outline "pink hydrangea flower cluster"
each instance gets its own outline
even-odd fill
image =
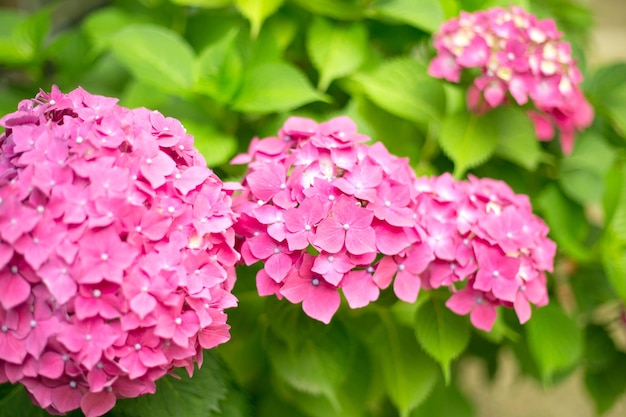
[[[178,121],[144,108],[131,110],[118,106],[116,99],[92,95],[80,88],[64,95],[54,86],[50,95],[42,92],[33,100],[21,101],[17,111],[0,119],[6,131],[0,138],[0,357],[0,382],[23,383],[36,404],[53,413],[64,413],[80,407],[87,416],[100,416],[113,407],[117,400],[155,392],[155,381],[177,367],[185,366],[191,374],[195,362],[201,363],[203,348],[211,348],[230,339],[224,308],[236,306],[236,300],[230,291],[235,281],[234,266],[240,257],[234,249],[234,220],[230,192],[206,165],[203,158],[193,146],[193,139]]]
[[[533,104],[528,114],[534,124],[537,137],[541,140],[551,140],[554,136],[554,126],[559,130],[562,149],[565,154],[572,152],[576,131],[590,126],[593,119],[593,110],[579,88],[582,76],[572,55],[569,43],[561,40],[562,35],[557,29],[552,19],[540,20],[520,7],[511,6],[507,9],[498,7],[472,13],[462,12],[460,16],[444,23],[435,37],[436,56],[431,62],[427,72],[432,76],[454,82],[460,82],[462,70],[466,68],[478,68],[481,72],[468,90],[468,106],[474,111],[482,112],[502,105],[508,101],[509,94],[518,105]]]
[[[503,182],[473,179],[468,182],[457,182],[449,175],[429,179],[416,177],[407,160],[391,155],[381,143],[365,144],[370,139],[359,134],[353,122],[344,116],[319,124],[311,120],[293,117],[287,120],[276,137],[252,140],[248,153],[236,156],[232,163],[250,164],[243,182],[243,192],[234,198],[233,206],[241,216],[235,230],[242,240],[241,251],[243,261],[250,265],[262,260],[264,266],[255,276],[259,295],[274,295],[302,305],[304,313],[327,324],[340,306],[340,289],[352,309],[362,307],[377,299],[380,291],[392,285],[397,298],[414,303],[421,288],[430,289],[446,286],[455,291],[447,306],[461,315],[472,311],[471,319],[476,327],[487,330],[494,324],[497,304],[515,308],[522,323],[530,317],[530,302],[540,306],[547,302],[545,271],[551,270],[555,246],[546,236],[548,229],[532,212],[527,197],[515,195]],[[467,280],[467,286],[457,291],[454,285]]]
[[[521,324],[531,317],[531,304],[542,306],[547,304],[546,272],[552,272],[556,246],[554,242],[547,237],[548,229],[543,220],[533,214],[527,195],[517,195],[502,181],[470,177],[468,181],[455,181],[448,173],[438,177],[417,179],[416,186],[420,193],[418,210],[418,223],[427,231],[429,244],[434,250],[435,258],[421,276],[421,283],[424,288],[449,287],[453,293],[446,303],[451,310],[460,315],[470,314],[471,323],[479,329],[490,331],[497,317],[496,306],[502,306],[514,309]]]

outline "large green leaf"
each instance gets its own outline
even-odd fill
[[[582,332],[578,325],[569,317],[564,312],[559,306],[549,305],[533,312],[533,316],[526,325],[528,345],[532,356],[538,367],[543,381],[549,383],[556,372],[568,370],[574,366],[580,358],[583,350],[583,337]]]
[[[605,232],[602,242],[601,251],[602,249],[602,262],[608,279],[616,293],[622,300],[626,302],[626,240],[621,237],[614,231],[610,229]]]
[[[475,415],[471,402],[464,396],[462,392],[453,385],[446,386],[444,383],[440,382],[426,400],[415,410],[411,413],[411,417],[474,417]]]
[[[463,352],[468,345],[471,335],[469,322],[466,317],[459,316],[448,309],[442,300],[432,298],[418,309],[415,317],[414,328],[417,339],[426,352],[434,358],[441,366],[446,381],[450,381],[450,363]]]
[[[325,96],[314,89],[304,74],[299,70],[290,64],[274,62],[273,63],[260,64],[248,69],[245,73],[241,87],[233,102],[233,108],[241,112],[256,113],[267,113],[288,111],[314,101],[326,100]]]
[[[170,0],[172,3],[185,6],[190,6],[206,8],[212,9],[215,8],[219,8],[227,6],[233,3],[233,0]]]
[[[327,89],[330,83],[335,79],[349,75],[359,67],[363,61],[367,50],[367,32],[365,26],[360,22],[347,25],[336,24],[320,17],[316,17],[307,32],[307,52],[320,75],[318,83],[318,88],[323,91]]]
[[[498,129],[498,142],[496,150],[497,155],[514,163],[530,171],[535,171],[542,157],[542,149],[537,139],[531,122],[521,109],[510,107],[504,107],[493,110]]]
[[[105,49],[110,39],[119,31],[125,27],[137,22],[138,17],[132,15],[120,8],[114,6],[110,6],[95,11],[87,15],[81,26],[82,31],[86,34],[91,41],[95,50],[99,52]]]
[[[313,1],[309,0],[291,0],[303,8],[314,14],[345,20],[357,20],[363,18],[365,10],[360,0],[317,0]]]
[[[430,33],[437,31],[440,25],[444,20],[444,12],[440,0],[380,0],[373,5],[374,16],[379,15],[387,18],[391,18],[410,25]]]
[[[615,344],[605,329],[599,326],[590,325],[586,330],[585,357],[585,385],[595,404],[597,413],[602,414],[609,410],[614,404],[623,394],[626,389],[626,375],[623,371],[626,364],[626,354],[616,350]]]
[[[434,120],[440,120],[445,106],[445,95],[441,83],[427,75],[425,65],[407,57],[401,57],[382,64],[370,73],[356,74],[353,78],[361,87],[369,99],[377,105],[392,114],[417,123],[423,126]]]
[[[23,417],[46,417],[50,415],[39,407],[33,404],[28,395],[23,385],[19,384],[13,385],[7,383],[5,384],[0,384],[0,417],[14,417],[18,416]]]
[[[277,10],[284,2],[284,0],[235,0],[235,5],[240,11],[251,23],[251,34],[254,40],[256,39],[260,31],[263,22]]]
[[[220,402],[227,397],[227,378],[222,366],[214,352],[207,350],[204,354],[204,360],[201,368],[195,370],[193,377],[189,378],[184,368],[175,370],[178,379],[168,375],[162,378],[156,382],[157,388],[155,394],[143,396],[136,398],[118,401],[113,411],[115,416],[124,417],[140,417],[144,416],[161,417],[181,416],[190,417],[205,417],[220,411]]]
[[[408,416],[411,411],[424,401],[432,390],[439,376],[436,364],[425,354],[418,344],[410,328],[398,325],[387,311],[382,311],[383,319],[383,325],[378,328],[371,330],[372,334],[368,342],[373,347],[376,358],[382,368],[383,380],[387,394],[399,412],[400,416]]]
[[[194,146],[202,153],[206,161],[208,167],[215,167],[224,164],[230,160],[237,150],[237,140],[233,137],[221,132],[212,127],[211,124],[190,119],[180,119],[188,133],[194,136]]]
[[[153,85],[162,90],[180,94],[190,89],[194,84],[194,73],[195,55],[191,47],[180,35],[166,28],[150,24],[136,24],[127,27],[116,33],[110,40],[109,44],[114,55],[133,75],[136,79]]]
[[[307,393],[324,395],[335,407],[339,407],[336,390],[345,380],[347,376],[347,371],[353,364],[355,345],[346,329],[338,320],[334,320],[328,325],[312,320],[304,315],[298,306],[289,305],[284,307],[279,306],[280,313],[272,316],[272,322],[266,334],[266,350],[275,371],[281,378],[294,388]]]
[[[550,235],[556,242],[559,248],[570,256],[581,261],[587,261],[591,259],[591,255],[583,242],[587,234],[587,224],[582,207],[576,204],[566,197],[562,193],[555,184],[548,184],[541,192],[536,200],[537,207],[541,209],[542,214],[550,229]]]
[[[238,50],[234,45],[238,31],[233,30],[227,34],[224,38],[213,44],[207,46],[200,55],[196,63],[197,72],[198,76],[195,89],[199,92],[206,94],[222,104],[228,103],[237,91],[242,79],[243,71],[243,62]]]
[[[15,65],[24,64],[36,60],[40,55],[41,47],[50,27],[50,10],[44,9],[31,15],[27,15],[19,11],[8,9],[0,9],[0,63],[5,63]]]
[[[600,202],[604,192],[604,179],[607,172],[611,167],[615,159],[614,149],[608,145],[600,135],[588,130],[578,137],[572,154],[561,161],[559,172],[559,184],[564,192],[575,201],[581,204],[592,202]]]
[[[456,178],[461,178],[468,169],[479,165],[488,160],[495,151],[498,144],[498,127],[497,120],[493,114],[487,114],[483,116],[464,112],[447,115],[442,122],[439,138],[439,143],[441,147],[454,163],[454,174]]]

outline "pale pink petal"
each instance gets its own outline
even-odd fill
[[[346,274],[342,280],[341,287],[350,307],[354,309],[363,307],[367,305],[371,302],[377,300],[380,292],[378,286],[374,282],[371,275],[366,271],[363,270],[359,271],[351,271]]]
[[[403,271],[398,271],[395,279],[393,285],[394,292],[400,300],[410,303],[414,303],[417,299],[421,285],[420,277]]]
[[[311,317],[320,321],[326,324],[328,324],[340,306],[340,296],[337,290],[330,286],[320,285],[318,287],[308,293],[302,304],[304,312]]]

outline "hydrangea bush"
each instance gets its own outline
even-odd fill
[[[0,112],[2,125],[0,157],[0,327],[0,416],[64,414],[118,417],[221,416],[369,417],[504,414],[489,385],[467,380],[470,361],[499,383],[501,361],[512,361],[519,372],[515,380],[549,389],[565,380],[585,391],[572,393],[583,405],[559,404],[561,413],[607,413],[626,391],[625,307],[626,185],[626,63],[601,64],[587,55],[592,12],[574,0],[319,0],[85,0],[78,11],[73,2],[61,0],[28,12],[0,8]],[[542,401],[524,397],[521,401],[539,408]]]
[[[35,99],[21,101],[16,112],[4,116],[0,121],[6,132],[0,138],[0,280],[0,382],[23,383],[35,403],[53,413],[64,413],[80,407],[87,416],[100,416],[113,407],[117,398],[131,398],[155,391],[155,382],[176,367],[186,367],[189,373],[202,361],[202,349],[210,349],[230,339],[224,309],[237,305],[231,290],[235,281],[234,267],[240,255],[234,250],[234,218],[230,195],[193,146],[193,139],[178,121],[146,108],[131,110],[119,106],[116,99],[93,95],[79,88],[65,95],[53,86],[52,93],[39,93]]]

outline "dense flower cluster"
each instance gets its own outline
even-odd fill
[[[21,101],[17,111],[0,119],[0,123],[6,130],[0,138],[0,356],[0,382],[22,383],[37,404],[53,413],[64,413],[80,407],[87,416],[100,416],[113,407],[117,398],[134,397],[155,391],[155,381],[176,367],[185,366],[191,374],[195,362],[202,362],[202,348],[211,348],[230,339],[224,309],[237,304],[230,291],[235,281],[234,266],[240,257],[234,249],[234,221],[230,193],[208,167],[179,121],[142,108],[131,110],[118,106],[115,99],[90,94],[79,88],[66,95],[54,87],[50,95],[42,92],[34,100]]]
[[[454,312],[462,315],[470,313],[470,320],[476,328],[490,331],[497,316],[496,306],[513,307],[521,323],[527,322],[531,315],[530,303],[539,306],[547,304],[546,271],[552,272],[556,246],[547,236],[548,228],[542,220],[534,215],[527,196],[515,194],[504,182],[472,177],[467,181],[454,181],[449,174],[429,179],[424,178],[417,180],[416,187],[420,192],[420,204],[418,210],[418,224],[425,228],[429,236],[428,241],[435,253],[435,259],[421,276],[423,288],[451,287],[453,294],[446,304]],[[465,285],[455,283],[467,280]]]
[[[252,141],[248,153],[237,156],[233,162],[249,164],[242,193],[234,198],[234,209],[242,215],[235,229],[242,239],[241,254],[247,265],[262,261],[264,266],[257,274],[257,288],[260,295],[274,295],[302,305],[306,314],[328,324],[340,305],[340,288],[351,308],[362,307],[378,298],[380,290],[392,285],[397,298],[414,303],[421,288],[449,287],[455,292],[447,305],[460,315],[472,312],[471,319],[475,326],[487,330],[493,325],[496,305],[514,306],[522,323],[530,317],[530,304],[546,304],[545,271],[551,270],[555,247],[546,237],[548,227],[533,215],[527,197],[515,195],[503,182],[473,179],[460,183],[447,174],[433,179],[416,178],[406,159],[392,156],[381,143],[367,145],[368,138],[357,133],[356,125],[344,116],[319,124],[309,119],[289,118],[276,137]],[[465,288],[456,290],[459,281],[468,281]]]
[[[555,126],[559,130],[562,149],[566,154],[572,151],[576,131],[589,126],[593,118],[593,110],[578,87],[583,78],[572,55],[570,45],[562,40],[553,20],[540,20],[520,7],[513,6],[508,9],[496,8],[472,13],[462,12],[460,16],[444,23],[435,39],[437,55],[431,62],[428,71],[430,75],[453,82],[459,82],[463,68],[478,68],[480,73],[468,91],[468,105],[472,110],[481,112],[499,106],[508,101],[507,92],[519,106],[531,102],[534,108],[527,113],[535,125],[537,137],[542,140],[553,139]]]

